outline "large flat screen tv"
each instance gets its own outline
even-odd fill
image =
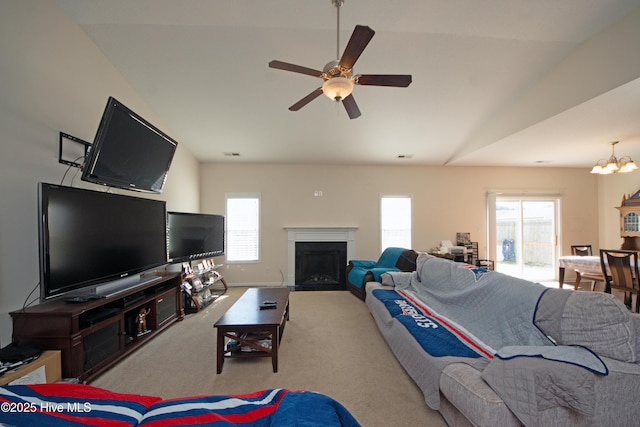
[[[49,299],[72,291],[94,293],[97,285],[134,276],[138,273],[167,264],[166,235],[166,203],[161,201],[43,183],[39,183],[39,228],[41,300]]]
[[[169,262],[182,262],[219,256],[225,254],[225,219],[224,215],[174,212],[168,212],[168,252]]]
[[[93,144],[89,147],[88,154],[83,167],[82,180],[118,188],[155,193],[161,193],[178,143],[113,97],[109,97]]]

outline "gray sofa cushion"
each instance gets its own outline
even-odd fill
[[[636,340],[637,332],[631,314],[625,305],[614,296],[599,292],[589,292],[552,289],[548,289],[540,300],[535,317],[535,324],[548,336],[560,345],[580,345],[590,349],[599,355],[626,362],[638,362],[638,346]]]

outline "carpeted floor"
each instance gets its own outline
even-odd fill
[[[279,353],[278,373],[273,373],[270,358],[239,359],[226,359],[221,375],[216,373],[215,332],[213,324],[247,288],[231,287],[227,293],[201,312],[187,315],[184,321],[175,324],[91,383],[96,386],[120,392],[155,395],[166,398],[206,394],[231,394],[244,393],[270,388],[306,389],[326,394],[342,403],[363,426],[446,426],[441,416],[427,407],[421,392],[394,357],[378,330],[364,303],[347,291],[318,291],[292,292],[290,296],[290,319],[285,328]]]

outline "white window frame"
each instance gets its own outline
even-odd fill
[[[411,194],[380,194],[380,234],[381,252],[388,247],[395,246],[400,247],[404,247],[408,249],[412,247],[412,234],[413,202]],[[385,220],[384,203],[385,199],[408,199],[410,205],[409,208],[408,217],[405,221],[408,219],[408,228],[397,228],[396,231],[409,231],[405,236],[407,240],[403,242],[393,241],[390,242],[389,238],[385,238],[386,231],[385,226]]]
[[[256,263],[260,262],[261,246],[261,194],[254,192],[232,192],[230,193],[225,193],[226,229],[227,241],[226,258],[226,262],[231,264],[238,263]],[[257,199],[257,217],[255,225],[257,228],[255,238],[255,253],[246,255],[255,255],[251,257],[248,256],[235,259],[233,257],[233,248],[234,244],[233,240],[234,228],[234,220],[229,211],[229,201],[233,199]]]

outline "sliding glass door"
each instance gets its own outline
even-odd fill
[[[553,281],[557,276],[557,261],[559,236],[558,217],[560,201],[558,197],[530,196],[509,196],[495,195],[489,198],[490,220],[491,224],[489,239],[492,246],[490,252],[494,253],[496,270],[517,277],[535,281]]]

